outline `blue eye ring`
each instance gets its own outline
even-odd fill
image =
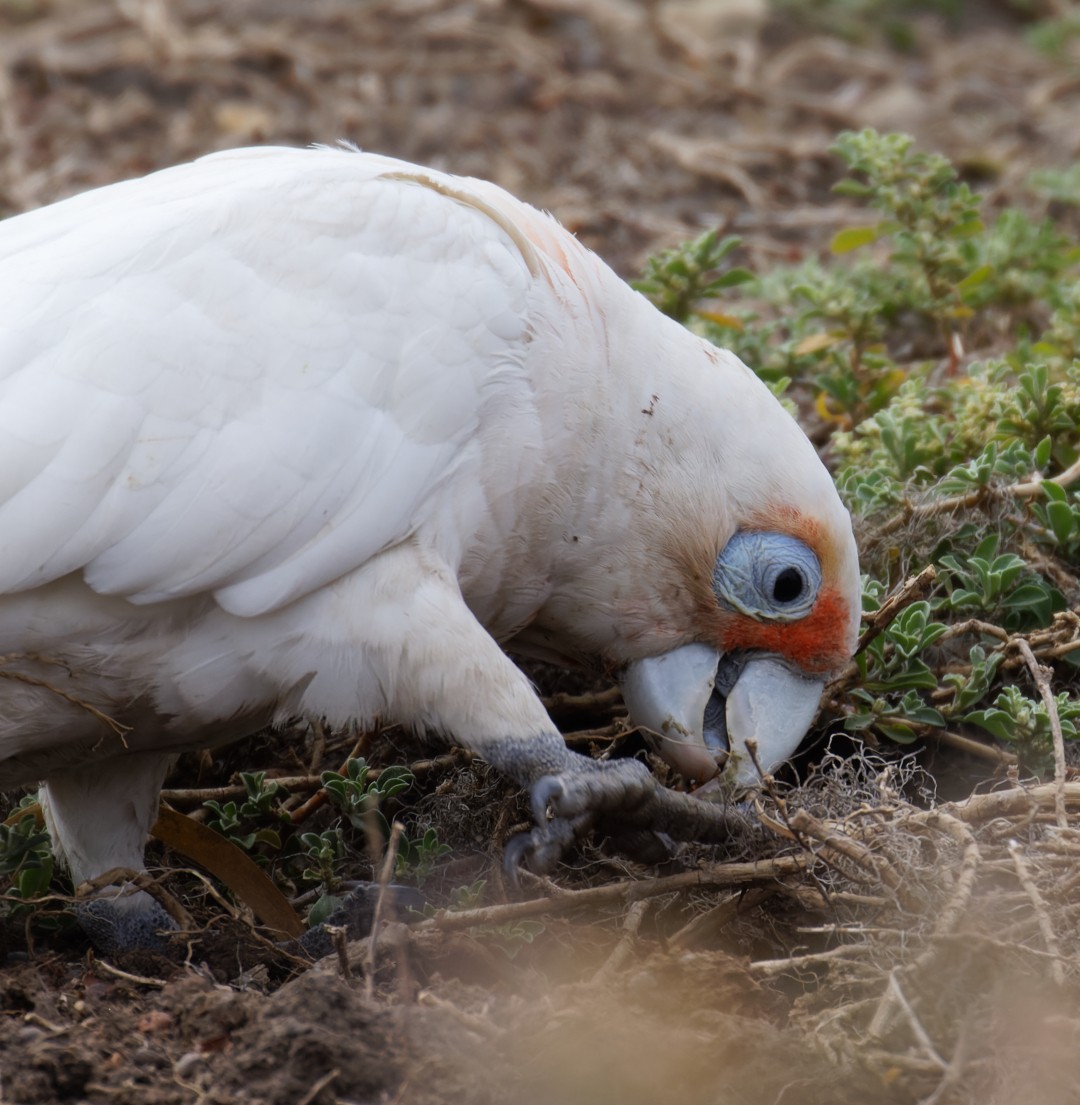
[[[720,603],[756,619],[785,622],[799,620],[813,609],[822,581],[822,571],[817,555],[806,543],[788,534],[765,531],[738,531],[729,541],[717,559],[713,574],[713,588]]]

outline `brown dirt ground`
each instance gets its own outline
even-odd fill
[[[532,929],[498,909],[481,925],[390,926],[381,934],[371,974],[367,941],[349,945],[349,979],[335,957],[304,970],[181,874],[182,893],[201,926],[178,950],[184,965],[146,958],[116,967],[96,960],[78,935],[33,942],[11,932],[0,980],[0,1101],[329,1105],[333,1102],[473,1103],[679,1102],[707,1105],[789,1102],[1065,1103],[1080,1100],[1077,837],[1049,832],[1052,800],[1043,791],[1016,804],[930,819],[901,799],[896,767],[865,764],[843,786],[800,792],[788,802],[844,825],[812,872],[634,900],[620,881],[642,871],[591,853],[557,882],[609,896],[569,912],[551,884],[532,890],[553,900]],[[624,274],[634,275],[647,253],[715,225],[741,234],[759,267],[820,249],[849,213],[828,191],[840,170],[827,149],[839,129],[905,130],[952,157],[999,204],[1033,168],[1066,166],[1080,155],[1080,81],[1068,59],[1052,62],[1027,47],[1007,5],[971,4],[959,28],[921,16],[912,22],[918,48],[899,54],[874,41],[853,44],[796,26],[753,0],[310,0],[302,5],[278,0],[0,0],[0,211],[10,213],[215,149],[250,143],[352,140],[362,146],[494,180],[559,217]],[[508,899],[496,870],[500,844],[526,817],[513,790],[461,757],[417,770],[423,795],[408,811],[455,848],[440,880],[447,888],[487,876],[494,908]],[[185,759],[173,786],[222,784],[236,770],[267,766],[294,776],[340,762],[352,740],[304,733]],[[391,732],[367,748],[375,764],[415,760],[417,745]],[[566,730],[608,725],[612,711],[597,705],[556,715]],[[809,855],[786,842],[782,826],[767,840],[743,842],[744,855]],[[1075,835],[1079,793],[1065,795]],[[310,827],[329,825],[327,811],[314,811]]]

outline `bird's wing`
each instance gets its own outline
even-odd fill
[[[414,531],[436,492],[473,461],[485,401],[501,388],[520,388],[531,258],[478,199],[446,194],[437,182],[395,174],[396,162],[353,152],[253,150],[211,158],[84,195],[0,225],[0,591],[23,590],[79,570],[94,589],[144,603],[211,590],[226,609],[247,616],[273,609],[338,577]]]

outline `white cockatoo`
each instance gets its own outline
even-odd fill
[[[620,673],[630,714],[687,780],[754,778],[745,743],[755,739],[765,770],[790,756],[813,719],[824,683],[853,653],[861,599],[851,520],[806,436],[745,365],[661,315],[554,221],[492,185],[353,150],[260,148],[225,152],[0,222],[0,788],[43,781],[42,803],[57,852],[79,882],[116,867],[139,868],[163,779],[176,752],[249,734],[277,718],[309,715],[341,724],[381,717],[442,732],[532,790],[537,826],[513,856],[543,868],[597,819],[626,831],[716,840],[728,823],[722,806],[660,787],[639,761],[598,763],[569,751],[530,683],[501,648]],[[146,895],[111,899],[90,918],[106,946],[138,944],[162,916]]]

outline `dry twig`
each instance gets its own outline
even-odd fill
[[[1063,830],[1069,826],[1065,805],[1064,789],[1065,783],[1065,760],[1064,739],[1056,702],[1050,685],[1048,672],[1037,661],[1028,642],[1023,637],[1016,637],[1015,642],[1033,678],[1048,714],[1052,734],[1055,766],[1054,783],[1055,788],[1054,801],[1058,827]]]
[[[1031,901],[1047,951],[1057,957],[1061,957],[1061,950],[1043,897],[1037,886],[1024,857],[1019,842],[1011,839],[1008,844],[1008,850],[1013,861],[1018,879]],[[1056,958],[1051,965],[1051,971],[1055,982],[1060,988],[1064,983],[1064,972],[1061,960]]]
[[[387,890],[393,870],[404,826],[396,820],[392,825],[390,838],[387,844],[379,881],[379,891],[374,911],[368,948],[365,990],[367,1000],[373,1000],[378,937],[384,914]]]

